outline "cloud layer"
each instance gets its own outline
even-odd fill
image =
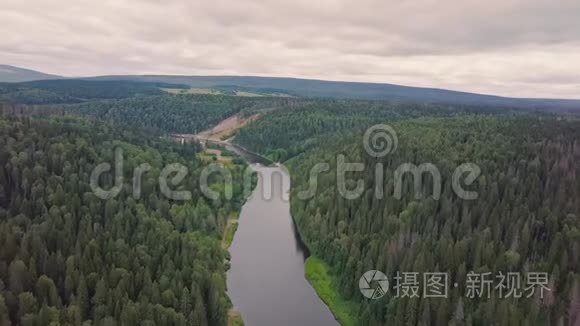
[[[0,15],[3,31],[0,41],[0,63],[16,65],[51,73],[78,76],[111,74],[258,75],[380,82],[454,89],[510,96],[580,98],[580,2],[576,0],[514,0],[462,1],[410,0],[401,1],[371,0],[350,1],[326,0],[261,1],[201,0],[107,0],[103,1],[3,0]]]

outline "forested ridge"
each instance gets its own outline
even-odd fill
[[[254,98],[231,96],[209,95],[164,95],[161,96],[136,97],[118,100],[93,101],[66,107],[66,112],[90,116],[101,120],[134,127],[154,129],[166,132],[192,134],[209,129],[221,121],[237,113],[248,113],[290,105],[298,100],[283,98],[258,97]]]
[[[206,165],[196,155],[200,149],[196,144],[179,145],[145,133],[69,117],[41,119],[2,117],[0,121],[0,325],[225,325],[230,304],[225,292],[225,252],[220,243],[229,216],[238,211],[243,200],[240,188],[242,166],[233,165],[234,197],[231,201],[212,201],[201,195],[198,184],[200,170]],[[107,200],[97,198],[89,186],[89,176],[96,165],[103,162],[114,163],[113,152],[120,147],[124,154],[124,188],[117,197]],[[161,169],[168,163],[179,163],[187,166],[189,173],[180,187],[192,192],[192,201],[174,201],[167,199],[159,190],[157,181]],[[132,172],[140,163],[149,163],[152,169],[144,174],[141,198],[135,199],[131,190]],[[210,179],[214,190],[220,190],[218,173]],[[112,184],[112,175],[101,179],[104,184]]]
[[[252,150],[266,155],[275,161],[283,162],[317,146],[320,141],[340,137],[341,133],[363,128],[387,121],[393,121],[424,116],[452,116],[472,113],[486,115],[495,114],[510,115],[523,113],[516,110],[500,107],[451,105],[429,104],[412,104],[389,101],[326,100],[316,100],[312,99],[296,107],[288,107],[268,113],[245,128],[240,129],[237,133],[234,141]]]
[[[17,83],[0,83],[0,102],[35,105],[48,104],[78,103],[101,99],[117,99],[128,98],[136,96],[144,96],[161,95],[166,93],[161,88],[165,87],[170,88],[186,88],[186,86],[180,85],[160,83],[151,83],[128,81],[103,81],[68,79],[59,79],[55,80],[45,80]]]
[[[337,140],[326,140],[324,144],[289,162],[293,184],[291,200],[292,214],[312,252],[330,265],[341,296],[359,304],[358,318],[361,325],[571,325],[579,321],[580,267],[580,181],[577,176],[580,171],[580,123],[551,119],[466,116],[446,119],[424,118],[391,123],[399,136],[399,145],[395,153],[377,159],[368,155],[362,147],[363,133],[353,132]],[[358,290],[359,277],[368,270],[381,270],[392,280],[398,272],[448,272],[451,284],[458,283],[458,288],[450,288],[449,299],[401,298],[391,292],[381,299],[373,301],[363,298]],[[537,293],[531,298],[498,298],[497,292],[489,298],[466,298],[466,274],[471,271],[496,273],[501,272],[546,272],[549,276],[549,291],[542,300]],[[442,175],[443,187],[440,200],[431,199],[433,179],[424,175],[422,192],[425,199],[416,199],[412,177],[405,177],[403,185],[403,195],[399,201],[393,195],[394,188],[393,175],[397,167],[406,162],[435,164]],[[357,199],[347,200],[338,193],[336,182],[336,156],[340,154],[346,155],[348,162],[364,162],[365,171],[351,173],[348,178],[365,180],[365,192]],[[470,189],[478,192],[479,198],[473,201],[463,200],[453,193],[450,180],[455,167],[464,162],[473,162],[481,167],[482,175]],[[318,177],[318,191],[312,199],[301,200],[297,194],[309,187],[308,179],[310,168],[321,161],[331,164],[331,171]],[[378,162],[384,164],[384,198],[376,199],[375,167]]]

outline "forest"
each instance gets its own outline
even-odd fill
[[[201,194],[198,186],[200,171],[208,164],[197,158],[200,147],[196,143],[182,144],[162,139],[158,134],[123,128],[70,116],[56,117],[3,116],[0,120],[0,325],[225,325],[230,302],[225,292],[225,261],[227,254],[221,244],[228,218],[238,212],[243,201],[240,187],[234,186],[232,200],[210,200]],[[99,199],[91,190],[89,183],[91,172],[98,163],[114,161],[114,151],[119,148],[124,152],[124,187],[118,196],[108,200]],[[169,200],[160,192],[157,181],[161,168],[169,163],[180,163],[188,168],[188,176],[178,187],[192,191],[192,199],[184,201]],[[132,172],[140,163],[149,163],[152,167],[143,177],[140,196],[136,198],[131,190]],[[241,184],[242,165],[231,165],[236,186]],[[218,173],[209,180],[212,189],[223,192]],[[101,177],[103,187],[113,184],[113,176],[109,173]]]
[[[202,95],[163,95],[159,96],[152,96],[132,97],[127,99],[94,101],[66,106],[65,113],[77,114],[117,124],[172,133],[194,134],[210,128],[222,120],[235,114],[243,112],[253,112],[283,105],[292,100],[281,98],[251,98],[232,96]]]
[[[229,218],[238,213],[245,199],[241,190],[244,161],[233,159],[234,197],[232,201],[211,201],[199,191],[198,178],[208,162],[201,159],[201,145],[194,143],[181,144],[168,140],[167,134],[200,132],[233,115],[258,115],[257,119],[237,131],[233,142],[288,166],[292,178],[291,209],[294,220],[316,263],[328,267],[328,271],[313,268],[331,287],[330,294],[344,304],[355,325],[564,325],[580,318],[580,210],[579,191],[580,123],[576,116],[491,106],[332,99],[159,94],[132,84],[116,95],[94,85],[87,91],[49,83],[45,85],[0,87],[3,95],[20,99],[1,103],[49,104],[33,106],[0,105],[0,136],[0,325],[226,325],[230,306],[225,287],[228,253],[221,242],[234,236],[226,230]],[[399,272],[446,272],[458,287],[452,289],[448,299],[401,298],[389,293],[380,300],[368,301],[358,291],[359,277],[367,270],[382,270],[391,280]],[[500,299],[496,297],[467,299],[465,281],[469,272],[548,272],[550,294],[543,298]],[[125,156],[123,192],[107,202],[95,196],[89,186],[91,172],[98,163],[113,162],[116,148],[121,148]],[[428,163],[440,169],[443,190],[438,201],[429,197],[434,180],[424,175],[417,190],[411,175],[403,178],[402,197],[395,199],[393,173],[402,163]],[[165,198],[156,184],[162,168],[169,163],[182,163],[190,171],[182,187],[193,192],[191,201],[177,201]],[[363,146],[364,131],[375,124],[389,124],[398,134],[397,150],[383,157],[370,157]],[[478,200],[461,200],[452,190],[451,176],[456,166],[468,162],[479,165],[482,174],[469,189],[479,194]],[[364,163],[364,171],[348,173],[348,187],[363,179],[365,192],[355,199],[344,199],[337,190],[337,155],[344,155],[347,161]],[[302,200],[298,194],[310,187],[309,173],[313,165],[328,162],[331,170],[319,176],[316,196]],[[142,195],[136,200],[131,191],[131,172],[145,161],[153,167],[144,175]],[[211,188],[223,192],[217,175]],[[109,174],[100,181],[112,186],[113,177]],[[380,162],[384,179],[374,177]],[[385,196],[376,196],[380,184]]]
[[[449,114],[439,112],[432,116],[401,118],[379,117],[365,121],[360,115],[329,116],[324,110],[313,112],[282,112],[249,125],[239,132],[240,142],[272,156],[272,147],[286,154],[277,156],[290,169],[293,187],[291,197],[292,215],[313,255],[329,266],[338,297],[353,304],[357,325],[566,325],[578,319],[580,299],[580,207],[579,194],[580,122],[526,113],[478,114],[471,113]],[[399,272],[446,272],[458,288],[452,288],[448,299],[396,297],[391,291],[381,300],[370,301],[358,292],[359,279],[366,270],[382,270],[391,281]],[[542,299],[537,295],[531,298],[466,298],[465,279],[470,271],[498,273],[534,271],[548,273],[550,293]],[[412,177],[404,176],[400,200],[394,197],[394,171],[404,163],[432,163],[440,170],[443,186],[440,200],[430,198],[434,179],[426,175],[421,176],[418,199]],[[398,135],[397,152],[378,158],[369,155],[363,147],[363,133],[375,121],[391,125]],[[475,163],[481,168],[481,176],[470,189],[480,194],[477,200],[462,200],[451,189],[451,176],[456,166],[466,162]],[[364,162],[363,172],[349,172],[347,183],[352,187],[356,180],[364,180],[364,192],[356,199],[345,199],[337,190],[337,155],[345,155],[346,162]],[[302,199],[299,194],[310,187],[309,173],[314,165],[322,162],[330,164],[330,170],[318,177],[317,191],[313,198]],[[289,129],[299,128],[294,137],[281,133],[282,123],[266,124],[267,119],[274,121],[289,121]],[[375,166],[382,164],[384,178],[375,179]],[[383,188],[384,196],[377,196],[377,185]],[[296,151],[296,144],[313,144]]]
[[[128,81],[103,81],[68,79],[59,79],[55,80],[45,80],[17,83],[0,83],[0,102],[21,104],[38,105],[72,103],[78,103],[101,99],[119,99],[137,96],[143,96],[162,95],[166,93],[161,88],[186,88],[186,86],[173,84],[159,83],[151,83]]]
[[[242,145],[251,150],[265,154],[275,161],[283,162],[319,145],[321,141],[331,138],[336,138],[348,131],[367,127],[387,121],[395,121],[423,116],[446,117],[457,115],[472,114],[492,115],[490,114],[513,115],[527,114],[522,111],[507,108],[484,106],[446,105],[424,103],[420,104],[416,103],[412,104],[393,101],[332,100],[330,99],[318,100],[311,99],[290,108],[286,106],[280,110],[276,110],[265,115],[246,128],[242,128],[237,132],[234,142]],[[534,113],[538,115],[546,115],[543,113]]]

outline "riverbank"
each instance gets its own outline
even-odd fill
[[[358,310],[355,304],[342,298],[339,293],[335,285],[336,284],[330,272],[330,267],[322,260],[314,256],[310,256],[305,263],[305,276],[323,302],[328,306],[332,313],[342,326],[354,326],[358,325],[357,310]]]
[[[331,269],[329,265],[321,259],[313,255],[307,242],[302,235],[300,227],[290,211],[292,217],[292,221],[301,240],[308,249],[310,256],[306,259],[304,267],[304,276],[314,289],[319,298],[326,304],[337,321],[343,326],[354,326],[359,325],[358,318],[358,309],[357,304],[342,297],[335,285],[337,283],[331,273]],[[290,176],[290,168],[282,165],[287,172]],[[293,200],[291,195],[290,201]]]
[[[230,247],[236,232],[238,225],[239,214],[236,216],[230,217],[228,220],[224,233],[222,241],[222,247],[227,250]]]
[[[228,312],[228,318],[227,325],[230,326],[244,326],[244,324],[243,320],[239,311],[232,309],[231,308]]]
[[[227,222],[222,239],[222,248],[229,251],[229,249],[232,243],[239,225],[239,221],[241,216],[241,209],[230,216]],[[234,309],[232,303],[232,308],[229,309],[227,314],[228,318],[227,323],[228,326],[244,326],[244,322],[240,312]],[[257,183],[254,177],[252,180],[252,192],[257,184]],[[249,193],[244,199],[244,204],[246,203],[250,195]],[[229,270],[231,256],[226,263]],[[227,297],[229,298],[231,304],[231,298]]]
[[[343,326],[354,326],[359,325],[358,318],[358,308],[357,304],[342,297],[336,286],[337,282],[332,275],[330,266],[325,262],[311,253],[308,245],[301,235],[300,228],[293,216],[292,221],[301,240],[310,253],[304,264],[304,275],[306,279],[314,289],[317,295],[325,304],[329,309],[337,321]]]

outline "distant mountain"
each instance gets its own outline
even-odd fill
[[[55,79],[62,78],[61,76],[53,75],[31,70],[8,65],[0,65],[0,82],[22,82],[38,80]]]
[[[421,102],[512,107],[516,108],[561,109],[567,110],[574,109],[580,109],[580,100],[512,98],[432,88],[412,87],[390,84],[316,80],[292,78],[240,76],[176,76],[154,75],[120,75],[118,76],[108,76],[92,77],[101,80],[124,80],[184,84],[192,87],[207,88],[230,88],[240,87],[258,92],[266,90],[270,91],[274,90],[278,92],[301,97],[315,97],[347,99],[394,100],[408,102]]]
[[[261,94],[278,94],[303,97],[346,99],[387,100],[406,102],[476,105],[547,110],[580,110],[580,100],[514,98],[456,91],[434,88],[426,88],[396,85],[392,84],[334,81],[276,77],[236,76],[191,76],[169,75],[113,75],[82,78],[83,80],[114,81],[131,81],[186,85],[193,88],[213,89],[225,93],[240,91]],[[0,65],[0,82],[15,82],[64,78],[60,76],[46,74],[39,72],[7,65]]]

